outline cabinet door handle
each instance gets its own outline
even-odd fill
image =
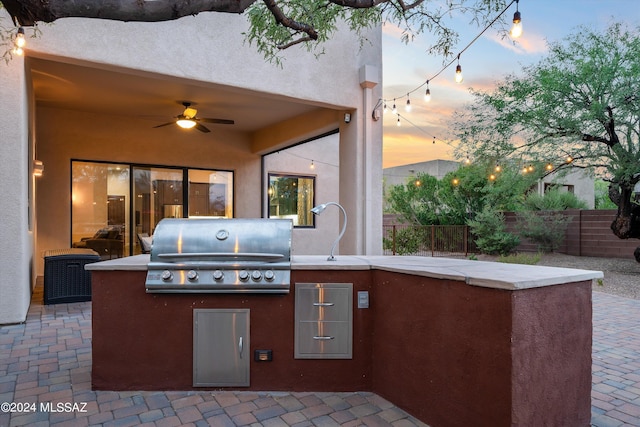
[[[330,336],[314,336],[313,339],[316,340],[332,340],[336,337]]]
[[[242,359],[243,347],[243,339],[242,335],[239,339],[239,343],[238,345],[239,349],[239,353],[240,359]]]
[[[334,306],[334,303],[328,302],[316,302],[312,304],[317,307],[325,307]]]

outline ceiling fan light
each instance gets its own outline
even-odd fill
[[[181,118],[176,121],[177,125],[184,129],[190,129],[197,125],[195,121],[191,119]]]

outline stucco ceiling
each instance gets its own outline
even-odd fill
[[[182,101],[190,101],[198,111],[197,117],[231,119],[235,121],[235,125],[206,124],[212,131],[217,126],[231,126],[234,131],[250,133],[293,117],[313,111],[320,107],[285,98],[232,87],[129,70],[96,68],[92,66],[64,63],[53,60],[31,57],[27,63],[31,73],[36,104],[48,107],[118,116],[131,116],[148,121],[149,128],[169,121],[183,111]]]

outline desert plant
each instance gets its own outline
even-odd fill
[[[408,255],[417,253],[423,249],[424,242],[426,241],[426,227],[415,227],[409,226],[407,227],[397,228],[395,236],[395,253],[399,255]],[[394,240],[390,229],[387,234],[387,237],[383,238],[383,246],[385,250],[392,250]]]
[[[469,222],[472,233],[476,236],[476,245],[481,252],[487,254],[497,254],[504,255],[508,254],[519,245],[520,241],[518,236],[506,231],[505,219],[502,213],[489,209],[485,209],[477,215],[475,219]]]
[[[553,252],[559,248],[564,239],[566,230],[573,217],[566,216],[561,213],[549,211],[525,211],[518,214],[518,227],[520,231],[520,236],[528,239],[538,245],[538,250],[544,252]]]
[[[572,193],[555,189],[548,191],[543,195],[532,193],[527,196],[524,202],[524,210],[555,211],[570,209],[584,209],[587,207],[586,203]]]

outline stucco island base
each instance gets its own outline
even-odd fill
[[[92,383],[95,390],[192,390],[193,310],[197,308],[249,308],[251,349],[272,349],[272,362],[251,361],[249,390],[288,391],[369,391],[377,393],[431,426],[590,425],[592,317],[591,280],[602,277],[602,272],[436,258],[340,256],[337,262],[328,263],[325,257],[293,257],[291,293],[284,295],[227,294],[146,294],[144,285],[148,255],[87,265],[92,272],[93,312],[93,356]],[[349,360],[294,359],[294,317],[295,283],[353,282],[353,292],[369,291],[370,308],[359,308],[353,297],[353,358]]]

